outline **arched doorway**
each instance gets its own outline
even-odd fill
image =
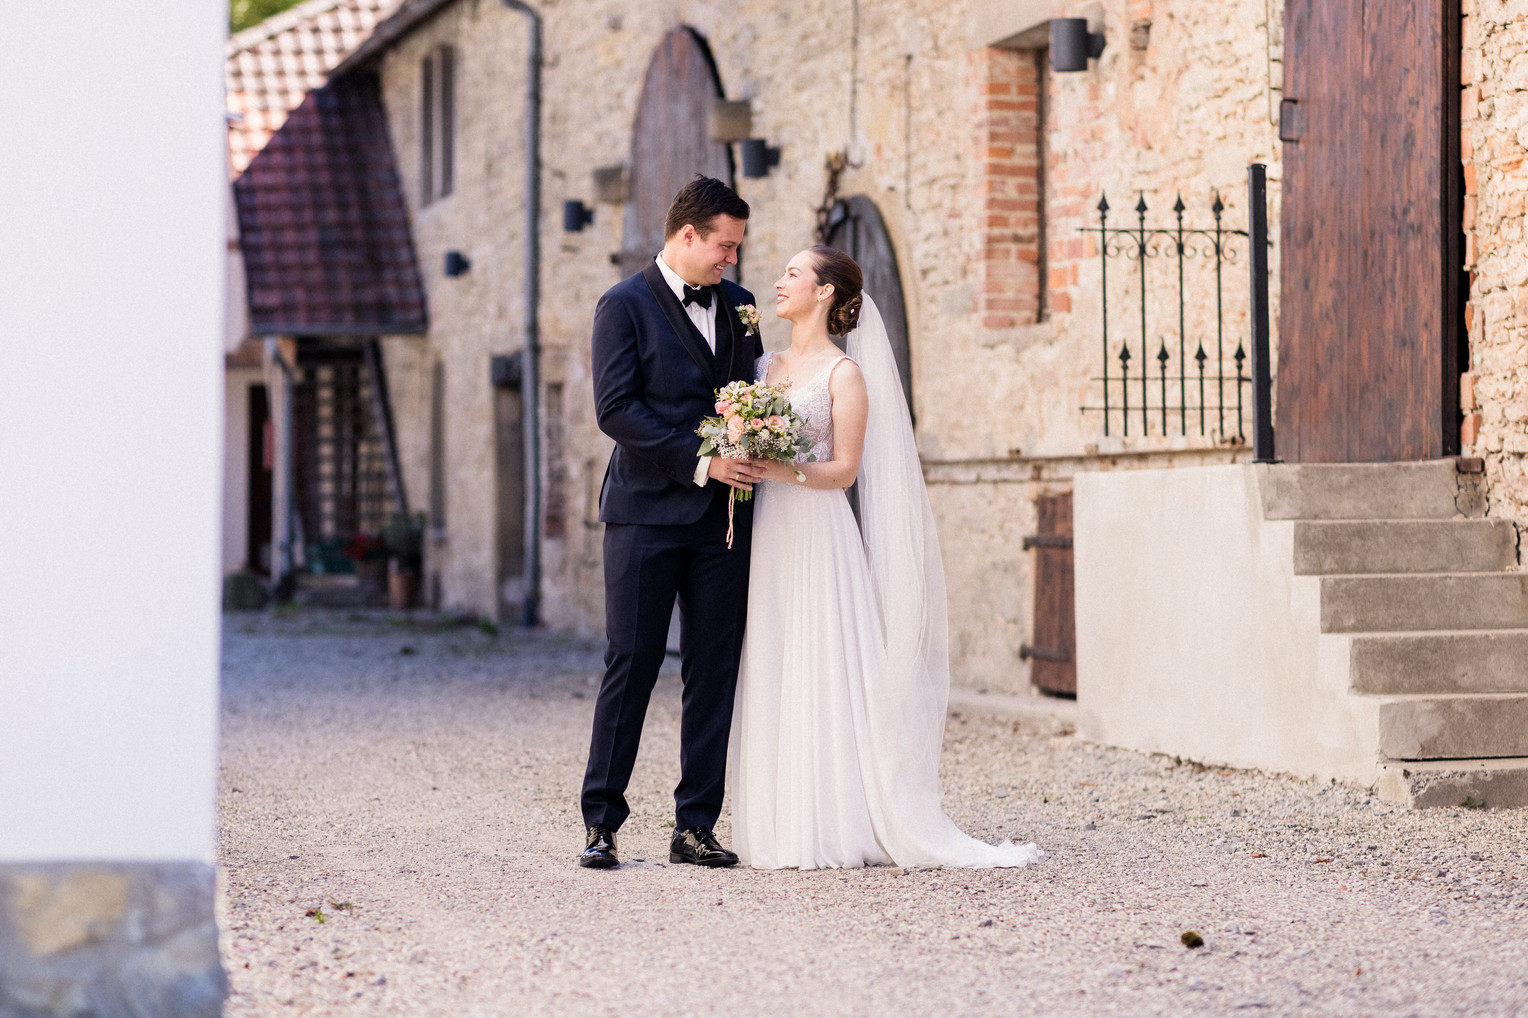
[[[629,199],[625,207],[620,265],[623,277],[640,270],[663,247],[665,218],[674,194],[698,173],[733,184],[733,169],[730,145],[710,140],[706,118],[713,102],[724,95],[712,57],[702,37],[686,27],[668,31],[654,52],[647,71],[633,127],[629,172]]]
[[[895,251],[881,215],[872,200],[863,195],[855,195],[836,204],[828,220],[827,244],[845,252],[855,259],[864,273],[864,287],[874,300],[884,320],[910,411],[913,406],[909,340],[906,309]]]

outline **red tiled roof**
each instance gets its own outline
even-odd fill
[[[309,0],[230,38],[226,46],[225,79],[227,109],[234,115],[229,124],[230,163],[234,176],[240,174],[310,91],[323,85],[334,67],[370,37],[373,28],[397,8],[401,0]]]
[[[427,330],[425,295],[417,266],[406,205],[393,158],[376,74],[359,70],[308,93],[233,184],[245,273],[252,334],[351,335],[419,333]]]

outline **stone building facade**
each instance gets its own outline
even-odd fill
[[[611,443],[594,426],[587,343],[594,303],[619,276],[623,207],[597,199],[592,170],[627,162],[645,70],[665,34],[684,27],[705,43],[726,100],[749,100],[753,133],[782,152],[768,176],[735,180],[753,210],[738,279],[765,299],[780,266],[813,238],[835,154],[845,157],[835,194],[870,198],[896,251],[909,326],[914,414],[949,574],[955,682],[980,691],[1027,692],[1030,667],[1018,656],[1033,627],[1032,559],[1021,539],[1035,532],[1037,499],[1067,491],[1076,472],[1247,461],[1250,417],[1225,414],[1248,400],[1232,351],[1250,344],[1246,242],[1230,236],[1218,294],[1204,234],[1190,242],[1181,302],[1170,240],[1153,243],[1144,294],[1127,237],[1100,249],[1098,201],[1107,195],[1111,227],[1136,226],[1139,200],[1150,228],[1172,228],[1180,195],[1187,229],[1208,228],[1217,196],[1227,231],[1248,228],[1247,165],[1268,167],[1273,337],[1277,346],[1282,5],[1278,0],[1111,0],[1083,5],[1042,0],[718,4],[701,0],[561,0],[543,5],[541,285],[543,518],[542,620],[591,635],[603,628],[597,492]],[[498,0],[413,1],[399,11],[416,19],[366,58],[380,65],[397,158],[410,197],[431,309],[430,335],[387,344],[408,485],[445,509],[431,549],[440,607],[498,616],[518,594],[504,554],[516,531],[501,524],[517,461],[490,383],[491,358],[522,348],[526,20]],[[1496,510],[1521,518],[1528,501],[1521,374],[1528,307],[1516,292],[1524,256],[1521,119],[1510,83],[1528,45],[1523,4],[1467,0],[1464,109],[1473,367],[1465,379],[1464,451],[1486,455]],[[422,202],[422,60],[447,45],[456,58],[456,191]],[[1103,54],[1078,73],[1048,69],[1048,21],[1083,16],[1104,38]],[[568,198],[595,205],[591,227],[564,233],[555,213]],[[440,265],[450,249],[471,260],[467,275],[446,278]],[[1208,356],[1205,405],[1194,388],[1198,345]],[[765,317],[765,345],[785,346],[787,328]],[[1129,387],[1120,386],[1120,349],[1129,350]]]
[[[1465,267],[1470,275],[1469,302],[1465,310],[1471,360],[1461,384],[1462,451],[1485,459],[1492,512],[1521,521],[1528,519],[1528,317],[1528,167],[1524,163],[1528,142],[1528,103],[1519,86],[1528,63],[1528,3],[1493,0],[1464,0],[1461,111],[1461,154],[1464,176]]]

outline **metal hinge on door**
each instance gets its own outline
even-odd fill
[[[1027,644],[1021,644],[1019,651],[1020,660],[1027,660],[1031,658],[1046,661],[1068,663],[1072,660],[1070,653],[1064,649],[1040,647]]]
[[[1303,119],[1299,106],[1299,101],[1295,99],[1285,98],[1280,100],[1279,115],[1279,137],[1282,142],[1299,142],[1303,134]]]

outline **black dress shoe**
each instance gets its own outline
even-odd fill
[[[687,863],[710,867],[729,867],[739,863],[739,856],[720,845],[710,827],[701,826],[676,832],[671,843],[670,863]]]
[[[587,828],[587,845],[578,860],[580,866],[591,868],[615,868],[619,863],[616,852],[615,833],[607,827],[596,825]]]

